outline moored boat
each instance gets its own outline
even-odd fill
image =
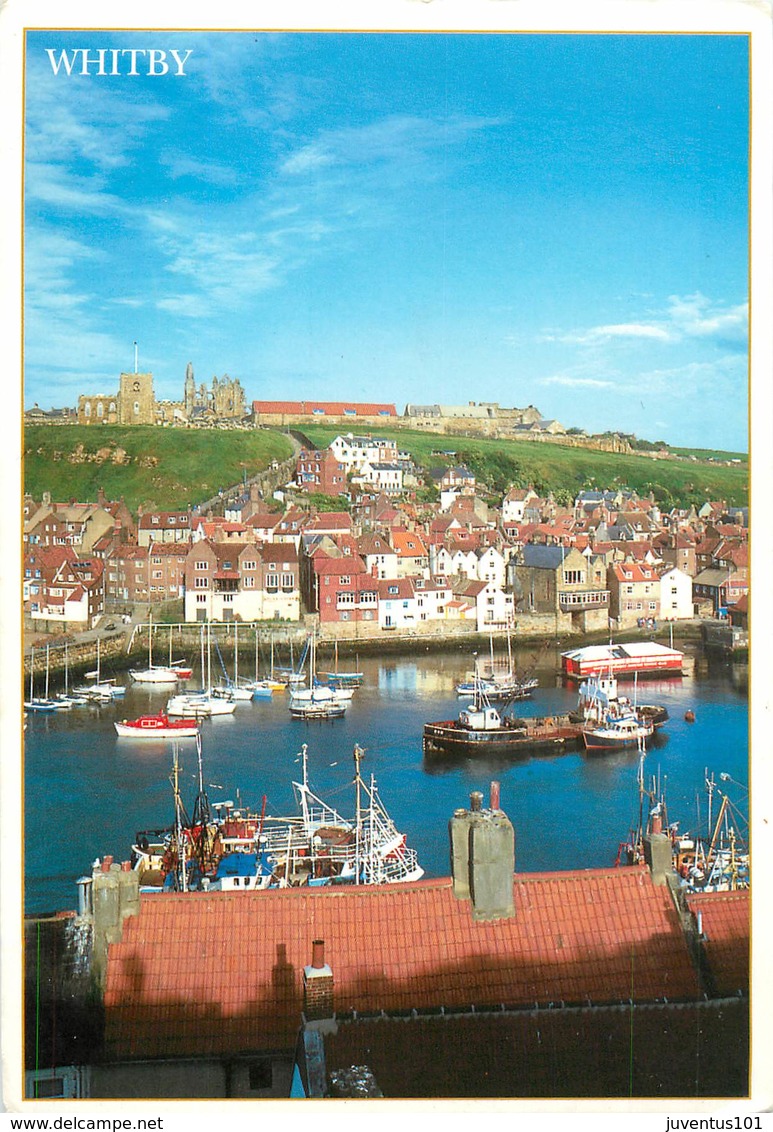
[[[654,728],[651,722],[639,720],[634,714],[624,716],[611,716],[595,726],[583,728],[583,741],[587,751],[601,751],[635,746],[640,747],[653,733]]]
[[[113,723],[118,737],[137,739],[171,739],[194,738],[199,734],[199,722],[193,718],[172,719],[164,713],[159,713],[155,715],[143,715],[133,720],[125,720]]]
[[[645,862],[654,839],[670,845],[671,863],[675,881],[684,894],[747,889],[751,887],[751,869],[748,842],[748,817],[743,811],[737,797],[733,800],[724,784],[730,782],[748,801],[748,790],[722,772],[719,777],[722,786],[718,785],[713,774],[706,771],[704,783],[706,792],[705,814],[698,800],[698,819],[696,831],[680,830],[680,822],[669,820],[664,783],[654,778],[645,786],[643,755],[637,769],[638,803],[638,819],[627,840],[619,845],[616,865],[636,865]]]
[[[617,677],[638,675],[682,676],[684,668],[684,654],[653,641],[637,641],[624,644],[612,644],[587,646],[562,653],[562,670],[567,677],[578,679],[609,672]]]
[[[504,708],[501,712],[491,703],[481,681],[471,706],[462,710],[456,719],[427,723],[423,727],[423,750],[425,757],[440,755],[466,756],[479,754],[508,755],[553,753],[577,747],[582,741],[582,725],[568,715],[557,715],[539,718],[516,718]]]
[[[381,801],[373,775],[368,785],[359,773],[364,750],[355,746],[355,813],[348,819],[313,793],[309,786],[307,747],[302,747],[303,781],[293,783],[299,813],[286,818],[266,815],[266,798],[259,812],[234,808],[232,801],[210,805],[204,788],[200,741],[198,745],[199,791],[189,819],[180,796],[180,768],[178,754],[174,754],[172,780],[175,804],[175,822],[169,829],[138,832],[132,850],[132,867],[139,875],[141,893],[196,890],[250,892],[268,888],[352,884],[389,884],[421,879],[423,875],[415,850],[411,850]]]
[[[651,723],[654,728],[660,728],[669,718],[668,710],[664,706],[652,704],[639,704],[635,694],[633,702],[627,697],[619,695],[617,680],[611,672],[588,677],[581,683],[578,692],[577,718],[590,725],[597,724],[610,717],[620,717],[633,714],[638,720]]]

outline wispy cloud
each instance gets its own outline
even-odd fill
[[[617,387],[615,381],[592,378],[576,377],[565,375],[555,375],[550,377],[539,379],[537,384],[544,386],[559,386],[569,388],[609,389]]]
[[[712,301],[699,293],[684,297],[669,295],[665,309],[656,316],[628,322],[603,324],[585,329],[564,330],[546,329],[537,337],[540,341],[592,346],[607,343],[643,340],[666,343],[675,343],[694,338],[736,340],[740,343],[745,339],[748,325],[748,308],[746,303],[730,305]]]
[[[159,156],[159,162],[167,171],[169,176],[174,180],[189,177],[215,185],[227,187],[236,185],[239,180],[237,172],[232,167],[210,161],[204,161],[198,160],[178,151],[163,151]]]
[[[379,166],[410,167],[429,162],[434,154],[441,152],[447,155],[449,147],[456,147],[480,131],[502,124],[502,119],[463,116],[441,119],[410,116],[390,116],[362,126],[323,131],[314,140],[302,145],[286,157],[280,166],[280,172],[292,176],[305,175],[327,167],[343,168]]]

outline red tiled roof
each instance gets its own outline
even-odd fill
[[[315,414],[338,416],[348,415],[367,416],[388,415],[386,416],[397,416],[394,404],[314,401],[253,401],[253,413],[276,414],[311,415]]]
[[[748,890],[690,894],[687,898],[688,909],[696,916],[701,912],[703,939],[702,944],[716,993],[721,996],[733,996],[740,991],[747,994],[749,989],[750,902]]]
[[[455,899],[448,878],[380,888],[280,889],[256,893],[194,893],[141,897],[141,913],[124,921],[122,942],[110,946],[105,995],[106,1047],[116,1057],[196,1056],[292,1046],[301,1017],[303,967],[310,962],[313,938],[325,940],[325,960],[333,970],[335,1009],[367,1011],[496,1005],[531,1006],[553,1002],[588,1003],[699,999],[701,991],[669,892],[653,885],[646,870],[632,868],[515,876],[515,918],[491,922],[474,922],[469,903]]]
[[[351,530],[352,524],[351,515],[347,512],[322,512],[313,516],[305,526],[305,532],[332,530],[330,531],[346,531]]]

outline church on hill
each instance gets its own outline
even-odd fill
[[[193,365],[189,362],[186,368],[183,397],[180,401],[158,401],[155,396],[152,373],[120,373],[118,390],[114,393],[83,394],[78,397],[77,422],[84,425],[100,424],[141,425],[170,424],[204,424],[242,420],[248,413],[244,391],[239,380],[225,375],[221,378],[213,377],[210,389],[203,383],[196,387]]]

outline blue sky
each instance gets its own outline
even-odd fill
[[[76,405],[78,394],[114,391],[120,371],[133,368],[136,339],[141,369],[153,371],[157,397],[181,398],[186,363],[193,362],[197,383],[226,374],[240,379],[249,398],[346,398],[404,403],[496,401],[505,406],[536,405],[546,417],[593,431],[617,429],[676,444],[747,449],[748,59],[745,35],[133,33],[28,33],[25,153],[25,405]],[[184,76],[54,74],[45,49],[191,49]]]

